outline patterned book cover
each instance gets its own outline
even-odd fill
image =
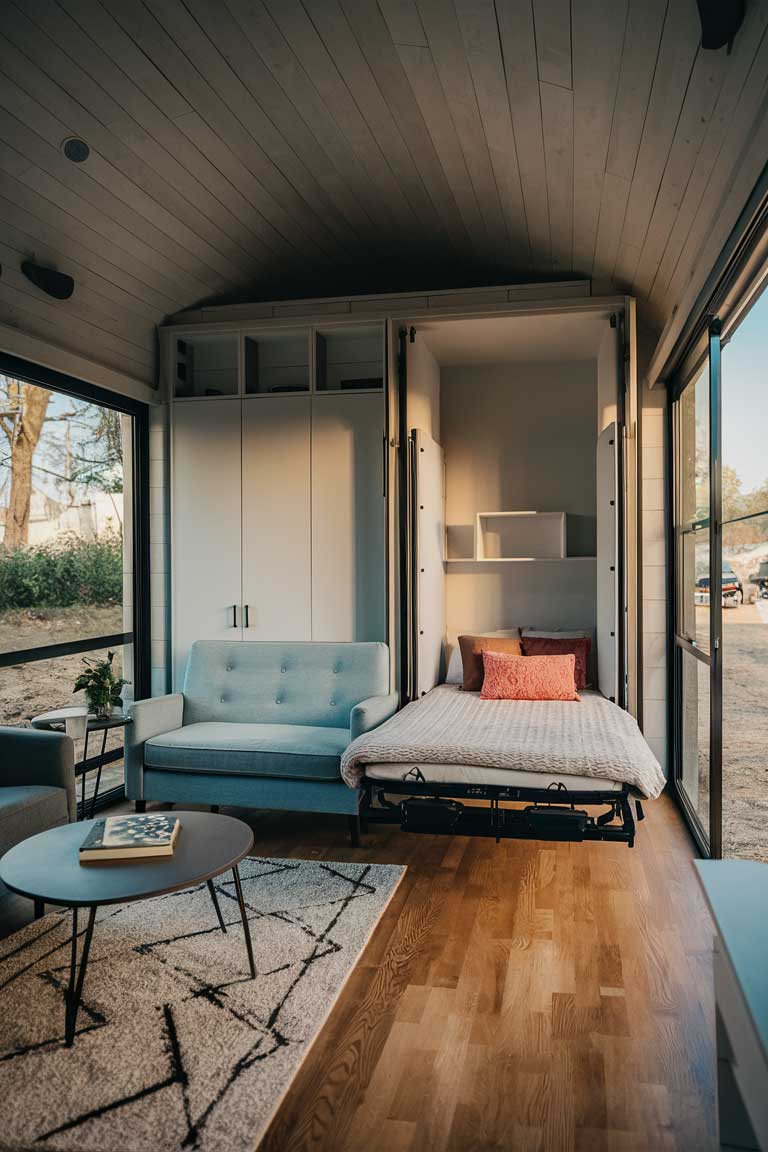
[[[123,858],[130,855],[171,855],[180,826],[178,818],[172,815],[158,814],[111,817],[95,822],[80,848],[81,857],[98,855],[104,858],[111,854],[115,858]]]

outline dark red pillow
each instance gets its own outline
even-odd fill
[[[588,677],[587,673],[591,642],[590,637],[574,638],[559,638],[523,636],[521,643],[524,656],[562,655],[573,654],[575,658],[575,679],[577,691],[587,687]]]

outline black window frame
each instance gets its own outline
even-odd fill
[[[133,643],[135,699],[148,697],[151,692],[149,497],[149,404],[5,352],[0,352],[0,373],[74,398],[106,407],[133,418],[132,456],[133,586],[133,626],[130,631],[0,653],[0,668]],[[112,789],[99,797],[98,808],[113,802],[117,789]],[[123,749],[116,749],[105,757],[105,763],[122,757]]]

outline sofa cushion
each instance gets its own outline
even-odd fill
[[[260,723],[279,726],[293,724],[348,729],[352,707],[364,699],[389,692],[389,655],[387,645],[375,642],[334,643],[324,642],[197,641],[191,648],[183,687],[184,703],[183,722],[185,726],[201,722]]]
[[[349,729],[291,724],[270,724],[202,722],[191,724],[147,740],[144,751],[145,764],[149,767],[170,770],[199,770],[207,773],[242,774],[317,780],[339,780],[339,757],[350,741]]]
[[[0,786],[0,854],[27,838],[45,830],[68,822],[67,795],[64,788],[40,785]]]

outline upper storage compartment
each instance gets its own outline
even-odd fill
[[[246,395],[295,393],[310,391],[310,330],[306,328],[298,330],[266,332],[248,335],[244,339],[244,390]]]
[[[228,396],[237,395],[239,390],[239,335],[236,331],[218,334],[182,336],[175,337],[173,350],[174,360],[174,395],[177,399]]]
[[[317,391],[330,392],[382,390],[384,378],[384,330],[381,324],[363,326],[320,329],[315,332],[315,386]]]

